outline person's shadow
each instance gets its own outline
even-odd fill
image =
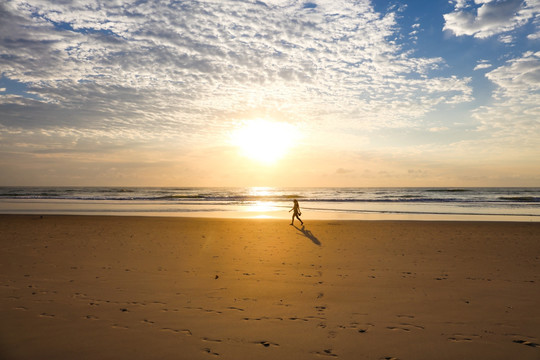
[[[312,232],[309,230],[305,229],[305,227],[303,224],[301,228],[300,228],[295,225],[293,225],[296,229],[300,231],[303,235],[309,239],[315,244],[319,246],[321,246],[321,243],[316,236],[314,236]]]

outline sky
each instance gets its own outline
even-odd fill
[[[97,186],[479,186],[540,186],[540,0],[433,0],[427,1],[267,0],[263,1],[219,0],[180,1],[86,0],[3,0],[0,6],[0,185]]]

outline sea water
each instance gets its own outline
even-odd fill
[[[287,211],[292,208],[292,200],[297,199],[300,203],[304,219],[415,219],[521,221],[540,221],[540,188],[333,188],[283,188],[261,187],[239,188],[164,187],[0,187],[0,214],[79,214],[169,216],[224,217],[253,217],[286,218],[292,214]]]

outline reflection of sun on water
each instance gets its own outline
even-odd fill
[[[283,157],[293,145],[298,135],[296,128],[290,124],[260,119],[253,120],[244,122],[242,126],[236,130],[232,136],[232,143],[239,148],[242,154],[247,157],[265,164],[272,164]]]
[[[254,213],[261,213],[253,217],[258,218],[272,218],[271,214],[274,212],[280,210],[276,207],[276,203],[272,201],[260,200],[256,200],[252,199],[254,200],[248,204],[246,211]],[[270,198],[273,192],[271,187],[253,187],[249,189],[248,194],[249,197],[266,199],[264,198]]]
[[[260,201],[256,201],[248,206],[247,211],[252,212],[268,212],[275,211],[275,206],[269,203]]]
[[[269,187],[251,187],[248,192],[249,196],[256,197],[267,197],[271,195],[273,188]]]

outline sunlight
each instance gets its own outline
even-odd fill
[[[256,120],[245,121],[233,134],[231,139],[233,144],[238,147],[243,155],[264,164],[272,164],[286,155],[293,146],[298,137],[297,129],[292,125],[283,122],[279,122],[261,119],[254,119]]]
[[[260,197],[266,197],[271,195],[273,188],[271,187],[251,187],[248,192],[249,196]]]
[[[283,210],[274,202],[256,201],[246,205],[244,209],[245,209],[246,213],[251,214],[249,217],[251,218],[266,219],[277,218]]]
[[[276,211],[276,208],[274,203],[263,202],[261,201],[257,201],[247,206],[246,211],[251,212],[262,212],[264,213]]]

